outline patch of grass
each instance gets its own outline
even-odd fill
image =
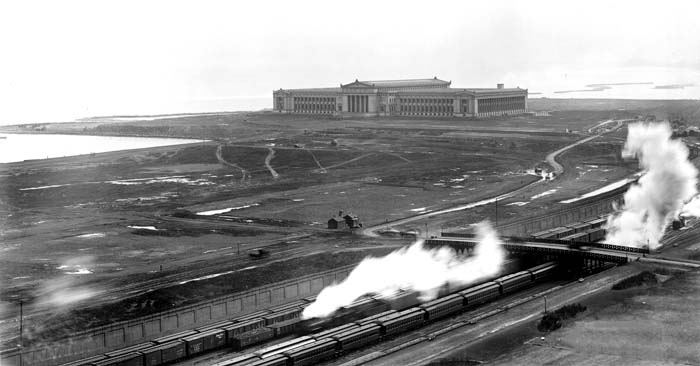
[[[562,321],[567,319],[576,317],[578,313],[586,311],[587,307],[577,303],[575,304],[566,305],[550,313],[545,314],[537,325],[538,330],[542,332],[550,332],[560,328],[562,325]]]
[[[612,290],[621,290],[641,286],[647,284],[655,284],[658,282],[656,277],[653,272],[647,271],[643,271],[643,272],[625,279],[613,285]]]

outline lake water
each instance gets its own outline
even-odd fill
[[[0,163],[6,163],[34,159],[43,159],[106,152],[153,147],[184,144],[198,142],[203,140],[166,138],[126,137],[96,136],[49,134],[0,134]]]

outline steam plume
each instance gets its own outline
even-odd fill
[[[459,258],[451,248],[425,249],[422,241],[417,241],[409,247],[400,249],[380,258],[367,257],[361,262],[342,283],[325,287],[317,297],[316,301],[306,308],[302,315],[303,318],[324,317],[331,315],[340,307],[349,305],[353,301],[365,294],[391,294],[401,289],[413,290],[421,293],[421,300],[427,301],[435,297],[440,287],[445,283],[458,284],[466,284],[498,274],[504,261],[504,252],[497,234],[488,222],[476,224],[478,244],[475,249],[474,256],[467,258]]]
[[[668,224],[683,211],[684,204],[692,199],[697,193],[696,187],[698,170],[688,160],[688,149],[682,141],[671,139],[672,131],[667,122],[646,124],[639,123],[629,125],[628,137],[622,152],[623,158],[638,157],[640,165],[645,171],[638,183],[630,187],[624,196],[624,203],[620,210],[608,219],[606,243],[638,247],[649,245],[650,250],[656,248]],[[689,205],[686,211],[696,211],[691,213],[700,213],[695,205]]]

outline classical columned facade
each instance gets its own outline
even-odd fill
[[[281,89],[273,92],[273,110],[283,113],[315,114],[341,116],[395,116],[418,117],[486,117],[519,114],[527,111],[527,89],[514,88],[506,89],[501,83],[495,88],[452,88],[450,82],[435,78],[431,79],[420,79],[377,81],[357,81],[334,88],[290,89]]]

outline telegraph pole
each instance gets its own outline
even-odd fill
[[[20,316],[19,320],[20,324],[19,331],[19,346],[20,350],[19,355],[19,365],[22,366],[22,361],[23,341],[23,303],[21,299],[19,303],[20,309]]]
[[[495,226],[498,226],[498,201],[496,198],[495,203]]]

